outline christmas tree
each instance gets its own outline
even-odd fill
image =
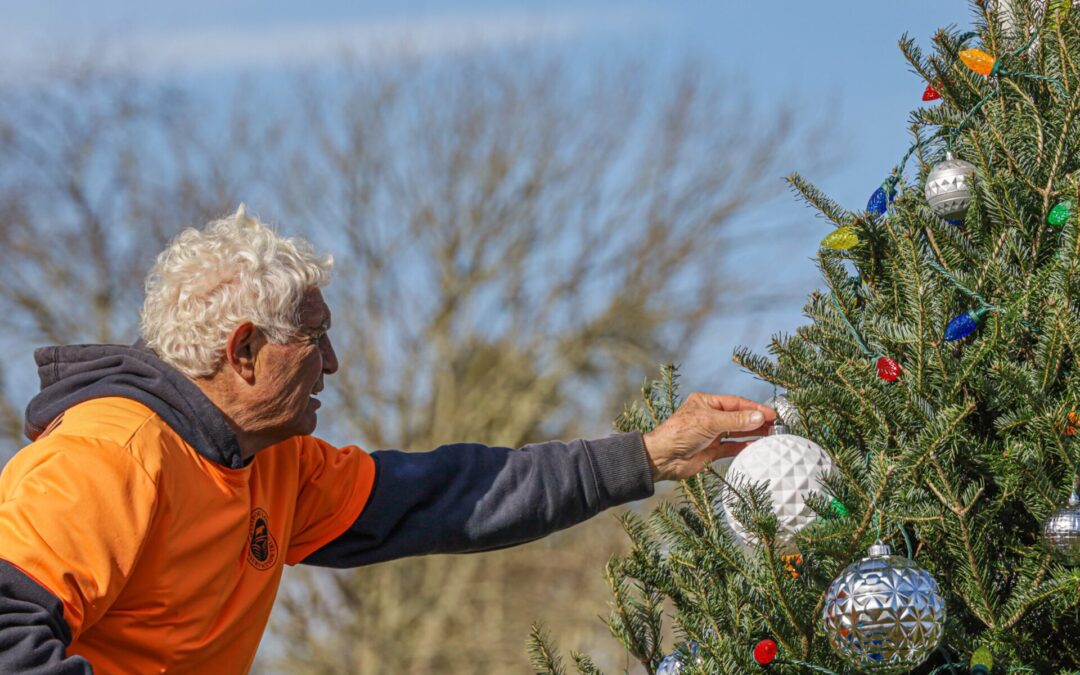
[[[856,673],[1071,673],[1080,671],[1080,524],[1074,489],[1080,453],[1080,314],[1072,299],[1080,294],[1080,13],[1070,2],[975,3],[973,28],[940,30],[926,53],[905,35],[899,48],[926,85],[924,105],[911,114],[911,149],[873,192],[866,209],[846,210],[797,175],[789,177],[793,189],[835,227],[816,253],[823,284],[804,307],[808,325],[771,339],[769,357],[738,349],[734,361],[783,392],[774,403],[788,430],[747,447],[726,473],[719,466],[681,484],[676,498],[646,517],[623,517],[633,548],[606,568],[613,596],[609,628],[648,673]],[[679,405],[676,369],[668,366],[616,423],[619,429],[648,431]],[[533,663],[542,672],[563,673],[569,668],[539,627],[530,640]],[[586,654],[572,655],[577,672],[599,672]],[[677,645],[662,645],[663,625],[671,622]]]

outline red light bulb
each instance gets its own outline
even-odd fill
[[[776,642],[772,639],[766,638],[757,643],[754,649],[754,658],[757,663],[764,666],[771,664],[777,655],[778,647]]]
[[[922,98],[923,101],[930,101],[939,99],[941,96],[939,92],[931,85],[927,85],[927,86],[923,93]]]
[[[876,365],[878,376],[882,379],[891,382],[897,381],[902,373],[902,368],[896,361],[888,357],[883,356],[879,358]]]

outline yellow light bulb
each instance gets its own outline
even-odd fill
[[[991,55],[979,49],[967,49],[959,52],[959,56],[963,63],[970,69],[985,76],[989,76],[994,70],[997,59]]]
[[[835,230],[823,239],[820,245],[823,247],[838,250],[844,250],[852,248],[859,243],[858,235],[854,227],[850,226],[844,226]]]

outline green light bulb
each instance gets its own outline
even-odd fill
[[[842,518],[848,515],[848,511],[844,504],[835,498],[831,498],[829,507],[832,514],[837,518]]]
[[[1059,203],[1052,208],[1047,219],[1048,223],[1055,226],[1061,226],[1065,224],[1072,215],[1073,203],[1071,200],[1066,200]]]
[[[989,648],[982,646],[977,649],[973,654],[970,663],[970,672],[974,675],[990,675],[993,663],[992,654]]]

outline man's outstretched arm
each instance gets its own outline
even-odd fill
[[[519,450],[473,444],[448,445],[426,453],[387,451],[372,453],[376,463],[375,484],[363,511],[348,530],[301,561],[318,566],[351,567],[414,555],[492,550],[527,542],[581,522],[607,508],[651,495],[655,480],[688,478],[718,457],[736,453],[744,444],[726,442],[726,435],[761,435],[775,416],[769,408],[741,398],[693,394],[669,420],[645,436],[635,432],[591,441],[553,442],[529,445]]]

